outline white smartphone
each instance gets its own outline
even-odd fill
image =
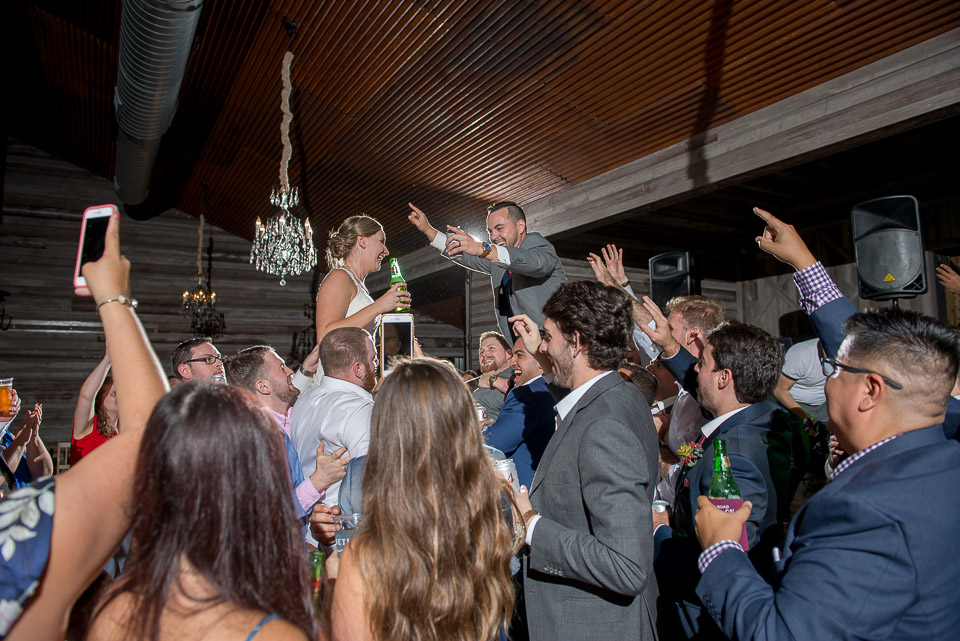
[[[106,231],[111,217],[119,214],[115,205],[107,204],[88,208],[84,211],[74,276],[74,287],[86,287],[86,282],[81,273],[82,264],[99,260],[103,256]]]
[[[386,376],[391,372],[398,358],[411,356],[413,352],[414,328],[414,322],[413,315],[409,313],[391,313],[382,315],[378,332],[379,344],[378,353],[381,376]]]

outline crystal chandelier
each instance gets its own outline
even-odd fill
[[[281,125],[281,138],[283,149],[279,174],[280,187],[273,186],[270,196],[270,204],[282,210],[263,224],[257,217],[255,225],[255,234],[250,256],[250,263],[255,265],[256,269],[272,275],[280,275],[280,286],[286,285],[285,274],[298,275],[313,268],[317,263],[317,253],[313,241],[313,233],[308,219],[302,222],[288,210],[299,204],[299,195],[297,187],[290,187],[287,170],[291,154],[289,131],[292,115],[289,106],[289,99],[291,91],[290,67],[294,55],[289,50],[284,56],[282,74],[283,89],[281,96],[281,108],[283,115]]]
[[[196,287],[191,291],[184,291],[182,295],[181,315],[191,314],[191,328],[195,337],[208,336],[212,338],[221,337],[225,331],[224,315],[216,311],[216,293],[210,288],[205,287],[202,266],[202,253],[204,220],[203,207],[204,200],[202,196],[201,201],[201,211],[198,232],[197,265]],[[202,183],[203,188],[206,189],[206,184]]]

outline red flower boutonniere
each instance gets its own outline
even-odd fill
[[[683,463],[688,467],[693,467],[703,454],[703,450],[702,443],[697,441],[690,441],[690,442],[679,447],[677,453]]]

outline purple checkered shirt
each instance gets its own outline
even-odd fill
[[[840,462],[830,476],[829,479],[831,481],[862,457],[896,438],[900,435],[894,435],[867,447],[857,452]]]
[[[794,274],[794,281],[799,291],[799,303],[804,313],[810,315],[817,309],[830,302],[843,297],[842,293],[827,273],[822,263],[818,261],[812,265]]]
[[[702,552],[698,560],[698,567],[701,574],[705,573],[710,564],[723,552],[729,549],[734,549],[743,551],[739,543],[732,540],[722,540],[712,545]],[[865,448],[848,457],[840,463],[830,476],[829,480],[831,481],[865,455],[875,450],[896,438],[900,435],[894,435]]]
[[[712,545],[702,552],[698,560],[698,567],[701,574],[705,573],[711,562],[714,560],[723,552],[730,549],[734,549],[743,552],[741,545],[737,541],[729,540],[722,540]]]

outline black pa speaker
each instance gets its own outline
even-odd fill
[[[675,297],[700,293],[700,283],[695,274],[692,258],[689,252],[682,251],[664,253],[651,257],[648,263],[650,286],[650,296],[658,306],[662,309],[666,302]]]
[[[872,300],[887,300],[913,297],[927,292],[924,255],[917,200],[911,196],[891,196],[862,202],[854,206],[851,212],[852,230],[859,284],[860,298]]]

